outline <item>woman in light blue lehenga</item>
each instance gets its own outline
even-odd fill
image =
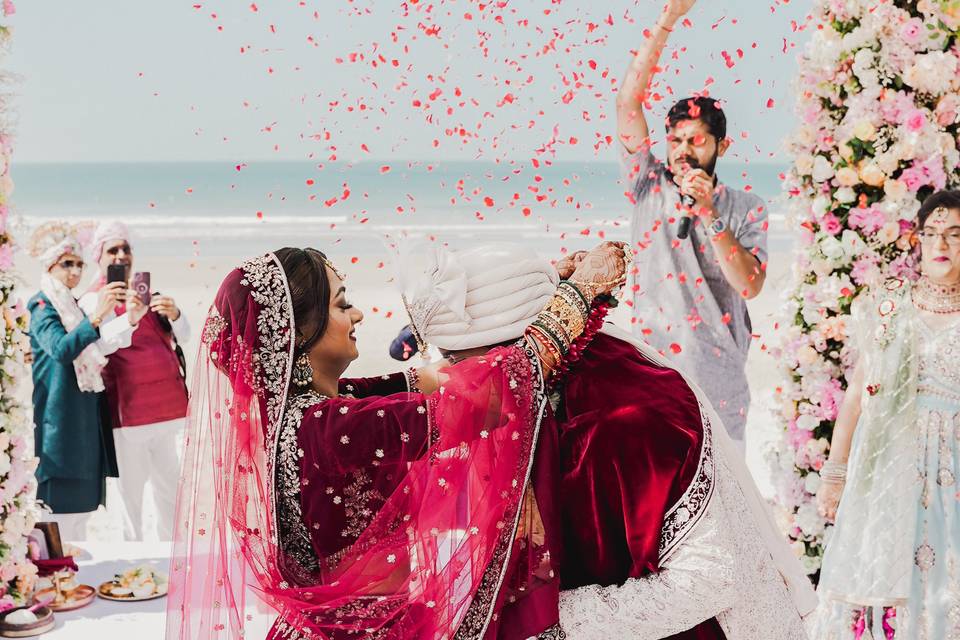
[[[853,376],[835,426],[829,462],[823,467],[818,500],[822,514],[837,521],[828,539],[819,588],[820,606],[813,621],[811,638],[815,640],[960,640],[960,351],[960,191],[943,191],[926,198],[918,214],[918,238],[921,257],[921,278],[915,283],[892,279],[869,298],[855,305],[855,329],[862,356]]]

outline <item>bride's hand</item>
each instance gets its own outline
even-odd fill
[[[601,244],[586,254],[569,279],[584,295],[589,301],[600,295],[607,294],[625,283],[626,279],[627,264],[626,247],[625,243],[608,241]]]
[[[556,268],[561,279],[569,279],[573,273],[580,264],[587,253],[586,251],[577,251],[564,257],[556,263]]]

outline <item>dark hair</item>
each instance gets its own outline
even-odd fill
[[[942,207],[948,209],[960,210],[960,190],[943,190],[934,193],[925,198],[920,207],[917,216],[917,230],[922,229],[926,221],[933,211]]]
[[[321,252],[312,248],[299,248],[285,247],[273,252],[281,264],[291,293],[295,327],[299,335],[297,350],[298,354],[307,351],[324,333],[328,323],[331,288],[326,269],[326,256]],[[309,336],[304,332],[307,327],[313,328]]]
[[[727,132],[727,124],[725,115],[717,100],[708,97],[701,96],[685,98],[679,101],[672,106],[666,117],[666,127],[668,131],[682,121],[687,120],[699,120],[704,123],[708,130],[719,142],[726,138]]]

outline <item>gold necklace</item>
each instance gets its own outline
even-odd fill
[[[937,314],[948,314],[960,312],[960,282],[951,284],[942,284],[934,283],[926,277],[921,277],[913,287],[912,298],[915,305],[921,310]]]

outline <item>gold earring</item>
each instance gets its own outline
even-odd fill
[[[306,387],[310,385],[313,380],[313,370],[307,353],[305,352],[298,356],[295,361],[292,372],[292,381],[295,386],[300,387]]]

